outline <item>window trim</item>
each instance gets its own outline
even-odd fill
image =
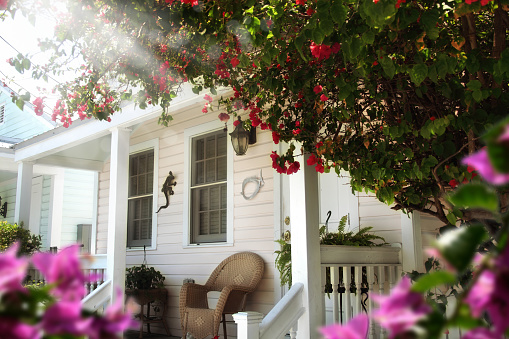
[[[147,250],[157,250],[157,226],[158,222],[156,213],[158,204],[159,193],[158,185],[159,177],[158,173],[159,157],[159,138],[149,140],[130,146],[129,152],[129,156],[139,153],[150,150],[154,150],[154,162],[153,185],[153,195],[152,218],[152,230],[151,245],[145,249]],[[143,250],[143,247],[139,246],[140,247],[127,247],[127,251],[136,251]],[[128,171],[129,176],[131,171]],[[126,247],[127,245],[127,238],[126,240]],[[129,182],[126,184],[129,185]]]
[[[227,177],[226,181],[227,185],[227,209],[226,242],[220,242],[202,243],[200,244],[191,242],[191,226],[190,222],[191,218],[191,176],[192,144],[192,139],[212,132],[224,129],[224,123],[218,120],[215,120],[210,122],[189,128],[184,130],[184,168],[183,211],[183,238],[182,242],[183,248],[209,247],[226,246],[233,246],[233,197],[234,193],[233,186],[233,149],[228,141],[229,135],[227,138]],[[232,127],[228,126],[228,133],[232,132]]]

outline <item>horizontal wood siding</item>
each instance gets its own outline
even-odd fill
[[[41,237],[42,235],[42,250],[48,250],[50,246],[49,213],[50,215],[50,200],[52,188],[51,186],[52,182],[51,176],[45,175],[43,177],[41,207],[40,232]]]
[[[257,291],[248,297],[247,310],[267,313],[274,305],[274,276],[279,273],[275,271],[273,259],[274,241],[274,203],[273,199],[274,175],[271,165],[272,138],[270,133],[258,130],[257,143],[249,146],[247,154],[243,156],[234,156],[234,181],[233,246],[199,246],[183,247],[182,241],[184,228],[183,219],[184,162],[187,155],[184,151],[184,130],[218,118],[216,114],[202,114],[200,106],[193,109],[173,114],[174,119],[167,128],[159,125],[156,120],[145,123],[133,132],[130,143],[133,145],[159,137],[159,150],[158,207],[165,203],[164,194],[159,190],[171,170],[177,183],[168,208],[162,210],[157,216],[158,225],[156,250],[147,250],[147,263],[161,271],[166,278],[165,284],[169,292],[169,304],[168,321],[173,335],[181,335],[178,307],[180,289],[184,279],[191,278],[201,284],[205,283],[213,269],[228,256],[241,251],[251,251],[261,255],[266,264],[264,277]],[[97,253],[106,253],[108,210],[109,163],[106,163],[99,177],[98,221],[97,234]],[[243,180],[248,177],[259,176],[261,169],[265,184],[252,200],[245,200],[241,194]],[[127,250],[127,266],[138,265],[143,262],[143,252],[138,250]],[[234,337],[235,329],[233,324],[228,333]],[[211,295],[211,304],[215,303],[217,296]]]
[[[66,169],[64,178],[64,196],[62,218],[61,247],[71,244],[76,243],[77,239],[77,224],[92,224],[93,218],[94,188],[94,173],[89,171],[76,170]]]
[[[40,134],[50,129],[49,125],[36,116],[35,113],[27,111],[22,111],[12,102],[11,98],[4,93],[0,91],[0,105],[5,103],[4,123],[0,125],[0,136],[3,136],[11,138],[16,138],[24,140]]]
[[[0,220],[5,221],[12,223],[14,222],[14,215],[16,196],[16,179],[12,179],[7,181],[0,184],[0,195],[2,198],[2,205],[7,201],[7,213],[6,217],[0,216]]]

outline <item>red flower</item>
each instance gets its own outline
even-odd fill
[[[321,148],[323,146],[323,142],[321,141],[319,142],[314,146],[318,149]]]
[[[378,65],[378,61],[376,59],[373,63],[373,66],[377,66]]]
[[[299,170],[300,166],[300,163],[298,161],[294,161],[296,162],[291,163],[288,168],[287,170],[287,174],[289,175],[295,173]]]
[[[239,120],[235,120],[233,123],[233,126],[235,127],[241,122]]]
[[[7,8],[8,0],[0,0],[0,9],[3,10]]]
[[[314,87],[314,93],[317,94],[321,92],[323,88],[321,85],[318,85]]]
[[[313,41],[310,45],[310,49],[313,56],[319,60],[319,61],[328,59],[329,58],[332,51],[330,47],[327,45],[321,44],[323,45],[316,45]]]
[[[317,163],[315,167],[316,172],[323,173],[324,173],[324,167],[321,163]]]
[[[291,132],[295,135],[297,135],[301,133],[301,129],[297,129],[299,128],[295,129]]]
[[[44,98],[38,97],[33,101],[33,105],[35,106],[34,111],[37,114],[35,115],[41,116],[43,113],[43,102]]]
[[[225,113],[220,113],[218,116],[219,120],[223,122],[225,122],[229,120],[230,118],[229,114]]]
[[[274,144],[278,144],[280,139],[280,137],[278,133],[273,131],[272,134],[272,136]]]
[[[161,53],[166,53],[167,51],[167,45],[163,45],[165,44],[161,45],[160,49]],[[171,1],[173,2],[173,0],[169,0]],[[168,1],[168,0],[166,1],[167,3]]]
[[[311,16],[315,12],[314,9],[310,8],[308,8],[306,12],[306,14]]]
[[[467,166],[467,170],[470,174],[471,173],[476,170],[475,169],[475,168],[469,165]]]
[[[205,94],[204,99],[208,101],[210,104],[213,100],[212,98],[209,94]]]
[[[449,181],[449,185],[454,189],[459,183],[456,179],[453,179]]]
[[[307,163],[310,167],[311,166],[315,164],[321,160],[318,158],[313,154],[311,154],[309,158],[307,159]]]
[[[432,116],[433,117],[430,117],[431,122],[432,121],[436,120],[436,117]]]
[[[331,47],[331,52],[335,54],[339,52],[341,48],[341,46],[338,42],[334,43]]]
[[[324,94],[323,93],[320,97],[320,100],[325,102],[326,101],[328,100],[328,97]]]
[[[232,59],[231,62],[231,63],[233,67],[237,67],[240,62],[238,59],[238,57],[237,59],[236,57]]]
[[[299,5],[305,5],[305,4],[307,0],[296,0],[296,4]]]

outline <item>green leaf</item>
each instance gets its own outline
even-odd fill
[[[319,25],[320,29],[324,32],[325,36],[329,36],[334,30],[334,25],[332,21],[327,19],[325,20],[320,21]]]
[[[313,41],[317,44],[321,44],[323,41],[325,37],[325,33],[319,28],[315,28],[312,32]]]
[[[495,169],[502,173],[509,173],[509,157],[507,157],[507,147],[503,145],[496,143],[489,143],[487,148],[490,161]]]
[[[335,0],[332,4],[330,8],[330,12],[333,20],[335,22],[341,26],[346,20],[347,14],[347,10],[346,8],[341,1]]]
[[[482,184],[476,183],[471,183],[469,184],[460,186],[454,193],[449,196],[449,201],[459,208],[478,208],[488,210],[493,212],[498,210],[499,202],[496,192],[492,188]]]
[[[473,226],[464,226],[446,233],[437,241],[437,247],[444,258],[448,262],[460,272],[465,270],[470,264],[480,243],[485,239],[486,232],[483,226],[479,225],[475,225]]]
[[[452,285],[456,283],[456,279],[455,275],[449,272],[445,271],[437,271],[421,276],[412,286],[412,291],[420,293],[423,293],[433,288],[444,284],[448,284]]]
[[[369,30],[363,34],[362,37],[362,41],[366,44],[373,44],[373,43],[375,39],[375,35],[373,31]]]
[[[413,82],[418,86],[425,80],[428,74],[428,68],[425,64],[421,63],[414,66],[410,71],[410,75],[412,82]]]
[[[448,221],[451,225],[455,225],[457,221],[457,216],[453,213],[448,213],[446,216],[446,217]]]
[[[301,36],[296,37],[294,41],[295,47],[296,45],[297,50],[301,57],[304,61],[307,61],[307,59],[303,52],[303,45],[305,41],[306,40],[304,36],[300,35]]]
[[[393,61],[390,57],[386,56],[382,57],[384,58],[379,58],[380,62],[385,74],[386,74],[389,79],[391,79],[394,77],[396,69]]]
[[[17,99],[16,102],[17,107],[21,110],[23,110],[24,105],[25,101],[21,99]]]

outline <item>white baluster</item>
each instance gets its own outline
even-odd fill
[[[385,287],[386,286],[385,281],[386,277],[385,270],[385,266],[380,266],[378,267],[379,273],[379,286],[380,290],[379,293],[382,294],[386,294]],[[381,327],[380,328],[380,337],[383,338],[387,337],[387,335],[386,330]]]
[[[355,272],[354,276],[355,282],[356,291],[355,300],[355,308],[354,312],[355,312],[354,316],[358,315],[358,314],[362,313],[362,304],[361,306],[362,298],[361,292],[362,278],[362,267],[360,266],[355,266]]]
[[[331,266],[330,269],[331,282],[333,291],[332,293],[333,305],[333,320],[332,318],[333,323],[339,323],[339,302],[338,295],[339,273],[339,268],[335,266]]]
[[[344,306],[344,321],[345,323],[349,321],[352,317],[351,310],[352,305],[351,304],[351,294],[350,290],[351,280],[351,266],[347,266],[343,267],[343,279],[345,287]]]
[[[397,279],[396,266],[391,266],[393,265],[389,266],[388,265],[389,275],[389,285],[391,290],[393,289],[397,281]]]
[[[368,266],[367,269],[367,281],[369,290],[368,293],[368,310],[369,314],[371,314],[374,308],[374,303],[372,297],[374,293],[375,289],[375,280],[374,267],[372,266]],[[370,339],[374,339],[375,335],[375,325],[373,321],[371,319],[369,326],[369,337]]]

